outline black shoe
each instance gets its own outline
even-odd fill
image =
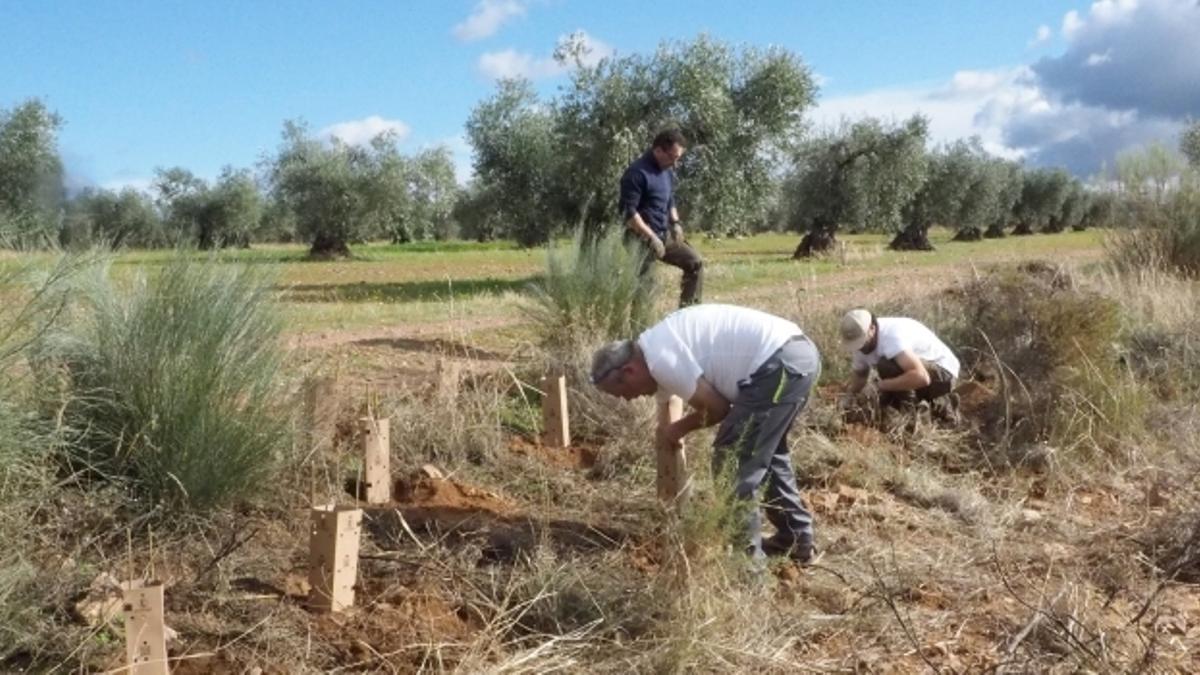
[[[787,556],[794,562],[803,565],[809,564],[817,559],[819,552],[811,542],[800,542],[782,538],[777,534],[762,541],[762,549],[768,556]]]

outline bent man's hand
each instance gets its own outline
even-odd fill
[[[682,226],[677,223],[672,226],[672,231],[675,238],[678,242],[685,242],[684,233]]]
[[[668,424],[658,428],[656,435],[656,442],[659,447],[664,449],[677,450],[682,446],[682,438],[676,424]]]

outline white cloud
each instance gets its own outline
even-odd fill
[[[1062,27],[1062,33],[1067,40],[1072,40],[1078,32],[1084,23],[1076,10],[1070,10],[1064,16]]]
[[[526,4],[521,0],[480,0],[466,19],[453,27],[452,31],[456,38],[462,41],[473,41],[485,38],[495,34],[506,22],[516,17],[524,15],[526,11]]]
[[[1053,30],[1047,25],[1043,24],[1038,27],[1034,37],[1028,44],[1030,48],[1041,46],[1049,42],[1053,36]]]
[[[1027,67],[986,71],[965,70],[954,73],[948,81],[876,90],[864,93],[825,98],[820,101],[813,116],[818,125],[835,126],[843,120],[853,120],[868,116],[899,120],[920,113],[930,120],[930,142],[940,143],[978,135],[989,152],[1014,159],[1024,152],[1004,143],[1004,123],[1014,109],[1031,109],[1045,104],[1030,81]]]
[[[512,49],[484,53],[480,56],[477,67],[484,76],[494,80],[524,78],[532,80],[543,79],[562,75],[572,68],[576,59],[582,66],[593,66],[616,51],[609,45],[591,36],[584,30],[560,36],[555,52],[563,55],[562,60],[553,56],[539,57]]]
[[[1007,157],[1021,157],[1033,164],[1065,166],[1079,175],[1093,174],[1123,150],[1155,140],[1173,145],[1186,117],[1200,109],[1200,62],[1195,45],[1200,44],[1200,4],[1195,0],[1103,0],[1093,3],[1085,13],[1069,12],[1064,16],[1062,32],[1067,44],[1063,54],[1042,58],[1029,65],[997,70],[955,72],[945,80],[821,99],[815,114],[816,122],[829,125],[867,115],[896,120],[919,112],[930,119],[931,141],[935,143],[978,135],[988,151]]]
[[[566,71],[565,66],[557,62],[553,57],[537,58],[530,54],[510,49],[484,53],[479,57],[478,64],[479,71],[488,78],[497,80],[522,78],[531,79],[539,79],[556,76]]]
[[[369,144],[372,139],[381,134],[387,132],[394,134],[396,140],[401,141],[408,137],[411,131],[410,126],[399,120],[389,120],[377,115],[371,115],[366,118],[338,123],[325,127],[318,132],[318,136],[325,138],[337,138],[348,145],[354,145],[361,146]]]

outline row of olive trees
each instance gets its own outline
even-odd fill
[[[554,98],[542,100],[526,80],[501,81],[494,95],[477,105],[467,123],[467,136],[475,152],[475,179],[454,212],[464,235],[478,239],[511,238],[530,246],[577,227],[593,234],[615,219],[616,185],[625,166],[642,152],[656,131],[669,126],[680,128],[690,142],[680,168],[678,200],[689,228],[720,234],[784,228],[805,232],[797,256],[830,249],[839,230],[890,233],[896,249],[931,249],[927,233],[934,224],[954,228],[962,240],[1102,225],[1112,210],[1112,195],[1089,188],[1062,169],[1030,169],[987,153],[977,140],[963,140],[929,151],[928,121],[919,116],[893,125],[871,118],[828,131],[810,134],[803,121],[817,91],[811,73],[798,57],[784,50],[739,49],[704,36],[688,43],[665,43],[653,54],[604,59],[590,66],[584,41],[573,37],[561,43],[555,57],[573,68],[570,83]]]
[[[1116,196],[1107,190],[1090,188],[1062,169],[1027,169],[1018,163],[988,154],[977,139],[961,140],[928,151],[928,123],[920,116],[889,125],[871,117],[810,138],[796,153],[793,171],[785,178],[780,213],[787,227],[805,233],[794,255],[802,257],[832,249],[837,231],[893,233],[890,247],[899,250],[932,250],[927,233],[935,224],[955,229],[957,240],[967,241],[1005,236],[1010,227],[1013,234],[1049,233],[1106,225],[1112,216]]]
[[[286,122],[278,153],[262,160],[257,171],[227,167],[211,183],[180,167],[158,170],[149,190],[86,188],[71,196],[66,193],[56,137],[62,121],[38,100],[30,100],[10,110],[0,110],[0,246],[27,248],[57,244],[70,247],[102,245],[150,248],[186,245],[207,249],[249,245],[253,241],[303,240],[316,255],[347,254],[349,243],[384,237],[399,242],[453,236],[453,212],[460,193],[449,151],[440,147],[408,156],[400,152],[391,136],[381,135],[366,148],[314,137],[302,123]]]

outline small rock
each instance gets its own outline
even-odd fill
[[[286,596],[298,598],[304,598],[308,596],[311,590],[311,586],[306,578],[298,574],[289,574],[285,579],[284,587]]]
[[[122,610],[123,601],[122,586],[116,578],[107,573],[101,573],[91,582],[86,596],[74,605],[77,616],[89,626],[94,627],[106,624],[117,618]]]
[[[1026,508],[1021,510],[1021,513],[1018,522],[1018,526],[1022,528],[1028,528],[1040,522],[1043,518],[1042,513],[1033,509]]]
[[[432,479],[444,479],[445,475],[440,469],[433,465],[429,464],[425,464],[420,467],[420,473],[426,477]]]

